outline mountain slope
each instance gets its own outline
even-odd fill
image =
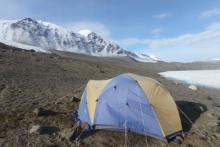
[[[77,33],[63,28],[51,23],[39,21],[30,18],[26,18],[18,21],[12,20],[14,21],[10,21],[4,20],[0,21],[0,41],[9,45],[10,45],[26,49],[33,49],[37,51],[44,52],[50,52],[50,50],[57,50],[78,53],[90,55],[95,56],[127,56],[137,61],[146,62],[156,62],[157,60],[148,56],[140,56],[132,52],[126,50],[122,48],[118,45],[104,39],[100,36],[95,33],[88,30],[82,30]]]

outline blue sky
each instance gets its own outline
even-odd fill
[[[106,38],[112,40],[122,46],[132,51],[145,53],[154,55],[169,61],[182,61],[203,60],[211,58],[220,58],[220,0],[0,0],[0,19],[21,19],[25,17],[30,17],[54,23],[77,31],[81,29],[89,29],[94,31]]]

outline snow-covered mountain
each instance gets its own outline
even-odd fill
[[[65,29],[54,24],[46,22],[40,21],[35,20],[30,18],[26,18],[21,20],[15,21],[17,20],[0,20],[0,41],[8,45],[14,46],[26,49],[33,49],[37,51],[44,52],[49,52],[53,50],[57,50],[85,54],[95,56],[127,56],[137,61],[144,62],[157,62],[157,59],[146,55],[145,56],[141,56],[134,53],[126,50],[122,48],[118,45],[110,41],[104,39],[100,36],[93,32],[89,30],[82,30],[78,32],[74,32],[71,30]]]
[[[147,55],[143,53],[139,53],[138,56],[137,61],[143,62],[150,61],[148,62],[152,62],[163,61],[161,59],[153,55]]]

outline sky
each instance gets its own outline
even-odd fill
[[[44,21],[51,22],[69,29],[76,31],[83,29],[89,29],[131,51],[157,56],[162,59],[168,61],[186,61],[205,60],[215,58],[220,58],[220,0],[0,0],[0,19],[22,19],[28,17]]]

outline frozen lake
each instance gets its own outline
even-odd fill
[[[220,89],[220,70],[189,70],[185,71],[172,71],[162,72],[158,74],[166,78],[176,80],[182,81],[191,84],[200,85],[208,87],[216,88]]]

